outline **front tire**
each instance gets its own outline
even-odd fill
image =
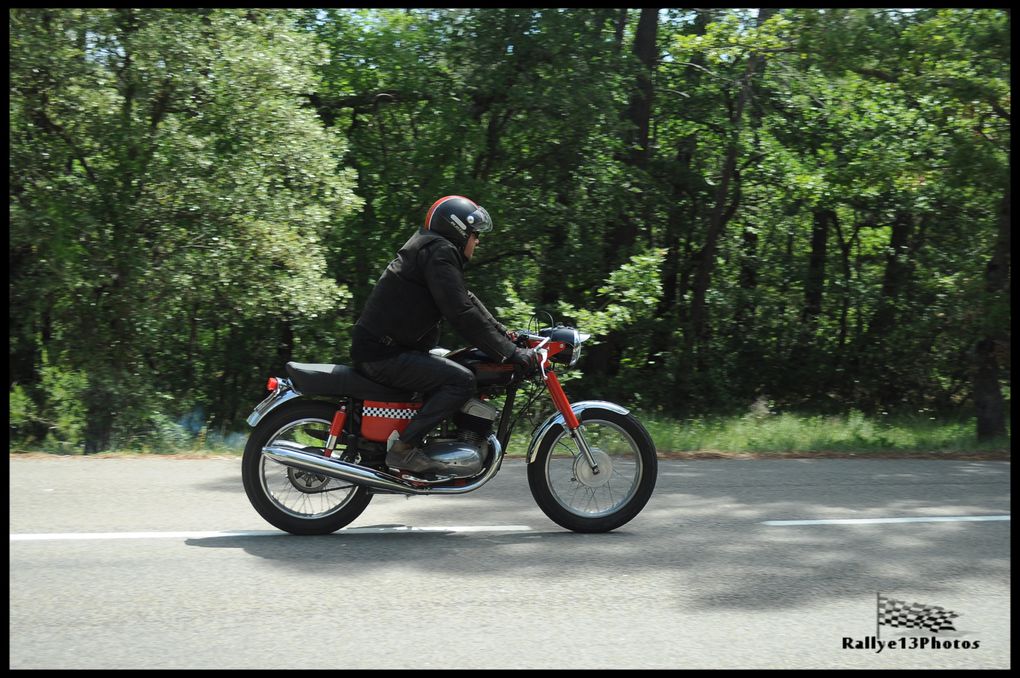
[[[306,451],[321,453],[336,406],[322,401],[297,401],[272,413],[259,423],[249,438],[242,457],[242,478],[245,491],[252,505],[265,520],[279,529],[297,535],[322,535],[337,531],[357,518],[366,508],[372,497],[364,487],[284,465],[262,456],[262,448],[273,442],[286,441],[305,446]]]
[[[652,494],[657,476],[657,456],[651,437],[635,417],[596,407],[583,410],[579,418],[583,426],[585,438],[600,467],[600,474],[594,474],[565,427],[561,425],[553,426],[541,440],[534,460],[528,464],[528,478],[531,491],[538,505],[547,516],[562,527],[579,532],[607,532],[626,524],[642,510]]]

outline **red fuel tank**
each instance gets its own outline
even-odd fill
[[[366,400],[363,405],[361,429],[361,434],[365,439],[378,442],[386,442],[393,431],[403,432],[422,406],[422,402],[387,402]]]

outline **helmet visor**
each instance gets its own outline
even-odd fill
[[[474,212],[467,216],[466,221],[467,229],[470,233],[471,231],[482,233],[491,231],[493,227],[492,221],[487,211],[483,207],[479,206]]]

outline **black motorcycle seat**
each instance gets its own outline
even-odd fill
[[[409,402],[415,400],[414,394],[384,386],[368,379],[351,367],[340,364],[311,364],[288,362],[285,367],[295,389],[302,394],[311,395],[346,396],[366,400],[393,402]]]

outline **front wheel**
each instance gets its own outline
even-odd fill
[[[553,426],[541,440],[534,460],[528,466],[528,480],[533,495],[539,506],[548,517],[561,526],[577,532],[605,532],[618,528],[633,519],[643,508],[652,494],[657,476],[657,456],[651,437],[635,417],[592,406],[579,415],[585,439],[601,471],[595,475],[565,426]]]
[[[245,491],[254,508],[267,522],[284,531],[299,535],[319,535],[332,533],[353,521],[365,510],[372,497],[364,487],[281,464],[262,456],[262,448],[273,443],[283,442],[304,447],[309,453],[322,454],[336,406],[320,401],[297,401],[292,405],[283,407],[260,422],[248,440],[242,459],[242,478]]]

